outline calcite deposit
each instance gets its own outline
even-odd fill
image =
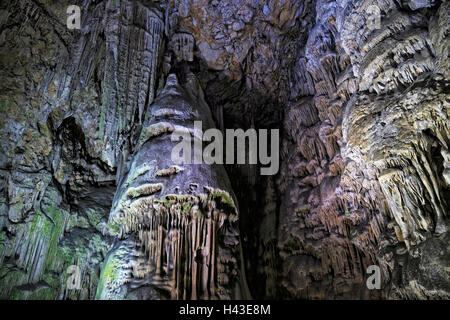
[[[449,1],[417,0],[117,0],[89,1],[8,0],[0,2],[0,299],[450,299],[449,203],[450,199],[449,47],[450,9]],[[179,164],[173,162],[174,134],[183,132],[202,145],[193,121],[202,121],[203,129],[279,129],[280,170],[274,175],[260,175],[261,164]],[[80,7],[80,29],[68,28],[69,5]],[[380,271],[380,288],[367,286],[370,267]]]

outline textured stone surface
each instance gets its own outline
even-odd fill
[[[214,126],[209,108],[202,98],[202,93],[193,74],[188,72],[184,89],[179,83],[175,74],[169,74],[165,87],[149,110],[151,117],[144,123],[143,134],[148,127],[151,134],[141,135],[141,147],[134,155],[129,172],[125,177],[115,196],[109,220],[110,224],[119,227],[119,238],[126,239],[129,234],[138,233],[139,248],[131,254],[136,261],[129,263],[133,270],[126,275],[124,270],[111,267],[111,272],[101,276],[101,288],[98,292],[99,298],[112,299],[125,298],[140,290],[140,294],[149,287],[151,291],[157,289],[162,293],[160,298],[187,299],[240,299],[249,297],[245,282],[245,275],[241,269],[240,244],[238,226],[238,211],[225,170],[222,165],[194,164],[186,164],[181,167],[174,164],[171,159],[172,148],[176,144],[171,137],[172,132],[192,132],[192,147],[199,142],[198,133],[194,131],[193,125],[194,121],[202,121],[204,131]],[[116,252],[106,261],[104,270],[116,261],[120,267],[124,265],[123,258],[116,258]],[[116,281],[121,281],[121,285],[115,284],[104,278],[109,275]],[[129,288],[120,287],[129,283]],[[192,161],[196,155],[193,151]],[[118,252],[124,251],[119,247]]]
[[[448,230],[450,176],[449,129],[449,1],[343,0],[275,0],[72,1],[19,0],[0,3],[0,297],[14,299],[120,299],[219,298],[248,297],[245,278],[253,298],[331,298],[437,299],[450,297]],[[170,164],[170,134],[178,125],[191,129],[196,118],[216,128],[281,128],[280,171],[276,176],[259,176],[255,165],[179,167]],[[69,30],[66,26],[66,8],[70,3],[82,6],[82,30]],[[367,266],[379,265],[382,272],[382,290],[367,290]],[[68,267],[77,264],[81,271],[81,289],[67,289]],[[182,255],[180,249],[194,233],[194,221],[204,234],[190,254]],[[213,235],[219,235],[216,248],[206,245]],[[199,260],[215,256],[218,260],[207,265]],[[175,223],[166,227],[160,218],[170,217]],[[216,275],[215,281],[205,282],[206,275]],[[231,261],[225,268],[220,259]]]

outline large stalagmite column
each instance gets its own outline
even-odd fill
[[[100,299],[145,298],[199,299],[224,299],[248,297],[241,265],[240,246],[238,228],[238,212],[227,175],[222,165],[193,164],[175,165],[171,159],[172,148],[179,143],[172,140],[172,132],[185,132],[191,136],[192,143],[202,143],[200,133],[194,131],[194,121],[202,121],[203,130],[214,127],[210,111],[203,99],[201,90],[193,74],[189,73],[186,77],[183,89],[174,73],[169,75],[165,87],[150,109],[150,115],[144,125],[130,169],[117,191],[110,217],[110,226],[118,232],[119,241],[104,265],[97,295]]]
[[[118,237],[114,247],[109,253],[102,269],[96,297],[103,299],[154,299],[165,298],[182,299],[245,298],[241,284],[245,283],[241,266],[241,251],[237,227],[238,211],[225,170],[221,165],[199,165],[175,166],[171,161],[171,151],[176,142],[172,142],[170,133],[176,129],[192,132],[194,120],[202,120],[205,130],[214,126],[209,108],[204,101],[202,92],[192,74],[184,74],[179,84],[174,74],[168,77],[165,87],[154,104],[158,65],[161,60],[164,25],[161,7],[150,1],[102,1],[85,21],[85,27],[72,56],[73,90],[84,85],[94,73],[96,62],[101,75],[101,103],[97,137],[102,159],[109,165],[117,168],[118,188],[111,211],[108,232]],[[192,61],[193,36],[184,35],[174,39],[179,44],[175,53],[182,60]],[[135,138],[142,125],[142,134],[137,142]],[[130,149],[134,154],[129,156]],[[104,34],[104,40],[99,35]]]

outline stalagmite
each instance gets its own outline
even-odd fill
[[[171,164],[171,148],[174,144],[170,136],[171,130],[158,130],[156,134],[151,134],[142,139],[134,156],[132,168],[139,168],[141,162],[151,163],[152,168],[138,175],[130,170],[133,179],[127,178],[116,194],[116,199],[110,215],[110,224],[118,225],[123,231],[121,238],[125,238],[134,233],[137,238],[136,248],[141,266],[144,258],[148,266],[147,271],[139,269],[137,279],[127,279],[131,287],[127,290],[145,290],[145,286],[153,286],[162,289],[166,297],[173,298],[204,299],[246,297],[240,286],[246,281],[240,270],[239,234],[235,232],[238,213],[224,169],[220,166],[210,166],[205,164],[177,166]],[[158,114],[158,118],[151,118],[144,123],[143,131],[155,132],[152,128],[182,127],[178,124],[184,123],[189,133],[194,120],[202,120],[204,126],[212,127],[211,116],[206,104],[196,102],[198,93],[181,87],[175,74],[170,74],[166,81],[166,86],[149,110],[153,114]],[[99,297],[111,298],[107,282],[101,286],[103,291],[98,293]],[[225,250],[234,257],[225,261],[219,257],[221,250]],[[218,281],[226,270],[229,280],[225,282]],[[178,111],[169,113],[159,111],[168,107]],[[164,117],[165,126],[159,125]],[[222,263],[227,263],[227,267],[221,267]],[[215,270],[222,270],[217,276]],[[176,115],[182,113],[182,118]]]
[[[245,274],[255,299],[450,299],[449,249],[450,161],[449,81],[450,1],[412,0],[213,0],[80,0],[71,5],[66,1],[1,0],[0,9],[0,299],[224,299],[249,297]],[[251,148],[220,148],[220,131],[203,144],[201,132],[215,127],[225,131],[254,129],[258,136],[246,140],[268,152],[259,134],[266,130],[278,129],[280,144],[269,144],[272,155],[280,155],[277,170],[268,175],[258,174],[264,163],[251,164]],[[195,164],[232,153],[247,162],[222,165]],[[375,266],[381,271],[381,290],[372,290],[367,286],[368,268]],[[196,161],[174,161],[177,152]],[[195,148],[180,148],[188,135]],[[204,128],[192,124],[200,120]]]

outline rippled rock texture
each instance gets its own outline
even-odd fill
[[[11,299],[216,299],[243,298],[310,299],[450,299],[449,206],[450,197],[449,54],[450,5],[448,1],[390,0],[259,0],[67,1],[21,0],[0,3],[0,298]],[[176,142],[171,140],[172,131],[191,132],[195,140],[194,120],[201,120],[205,128],[280,129],[280,171],[274,176],[260,176],[258,165],[175,165],[169,156]],[[68,5],[81,6],[81,30],[69,30],[66,24]],[[381,290],[369,290],[366,285],[368,266],[381,267]]]

